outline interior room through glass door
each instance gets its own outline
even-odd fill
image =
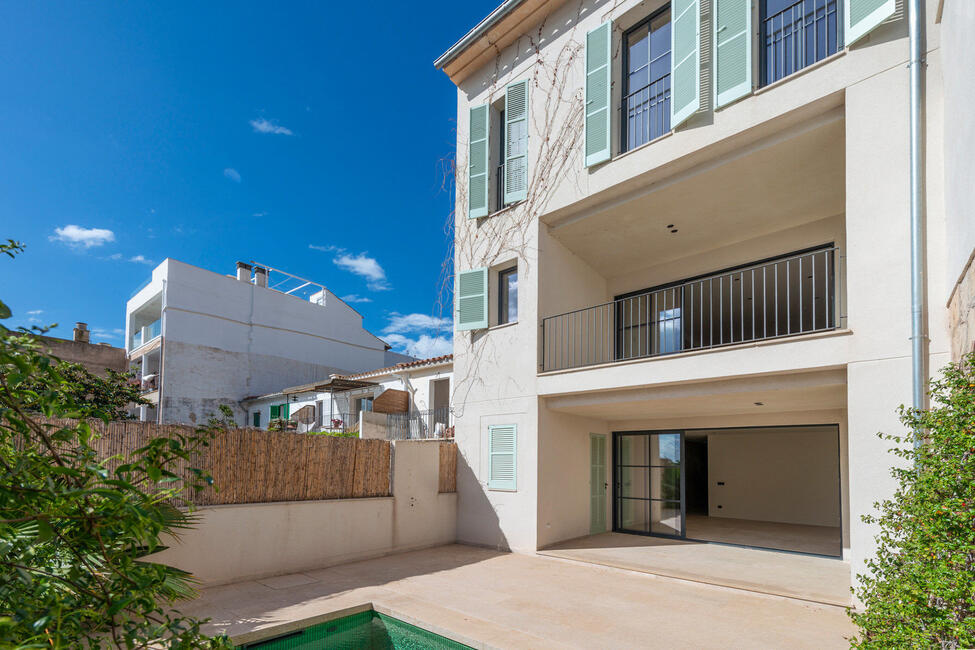
[[[618,531],[672,537],[682,537],[686,535],[683,464],[683,432],[619,432],[614,435],[614,529]]]

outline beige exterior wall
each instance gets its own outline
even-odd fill
[[[184,533],[166,551],[151,557],[155,560],[190,572],[206,586],[303,571],[410,550],[450,543],[456,539],[457,494],[439,493],[439,442],[415,441],[394,441],[393,446],[393,497],[233,505],[200,508],[198,525]]]
[[[975,350],[975,247],[975,186],[971,183],[975,174],[975,122],[970,115],[975,100],[975,80],[972,75],[970,62],[975,55],[975,42],[971,37],[971,29],[975,22],[975,4],[964,0],[944,0],[942,22],[944,59],[946,63],[942,72],[944,88],[944,124],[945,208],[948,233],[947,254],[945,258],[945,274],[947,282],[949,315],[952,338],[951,350],[953,361]]]
[[[708,448],[709,516],[823,526],[839,527],[841,523],[839,486],[839,435],[836,427],[761,429],[744,431],[705,430]]]
[[[524,25],[524,38],[500,52],[495,62],[461,81],[458,93],[456,271],[492,266],[516,256],[519,267],[519,324],[455,335],[457,438],[460,451],[458,537],[463,541],[529,551],[589,532],[589,434],[643,429],[830,424],[839,427],[839,505],[845,558],[858,573],[873,549],[873,531],[859,519],[894,488],[888,471],[893,461],[876,432],[901,432],[895,408],[911,401],[908,152],[908,86],[906,22],[902,15],[834,57],[724,108],[704,111],[667,136],[587,170],[582,162],[581,128],[584,33],[609,18],[624,26],[649,15],[660,2],[565,5],[537,25]],[[831,242],[840,250],[836,331],[556,372],[541,371],[541,319],[612,300],[618,295]],[[530,77],[529,200],[483,219],[466,219],[468,107],[501,99],[506,83]],[[927,296],[947,296],[951,290],[941,267],[946,245],[940,29],[928,11],[925,103]],[[486,425],[518,422],[518,491],[501,493],[487,489]],[[950,342],[944,301],[928,302],[929,369],[937,369],[949,359]],[[618,85],[621,29],[614,29],[614,75]],[[675,222],[681,232],[673,237],[663,226]]]

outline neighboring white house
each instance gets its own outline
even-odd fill
[[[875,530],[860,519],[894,489],[888,445],[876,432],[903,433],[896,407],[912,402],[908,21],[902,3],[891,0],[634,0],[578,2],[507,0],[435,62],[457,86],[454,396],[458,450],[458,541],[529,552],[572,538],[608,531],[716,541],[831,556],[857,574],[873,551]],[[973,244],[971,72],[973,2],[945,0],[944,22],[955,52],[942,57],[940,14],[930,2],[924,20],[922,222],[925,308],[922,362],[932,372],[950,360],[947,303],[954,294],[960,316],[975,314],[975,282],[969,269]],[[946,221],[945,165],[954,159],[952,211]],[[958,80],[946,108],[941,80]],[[968,290],[952,291],[955,283],[968,271]]]
[[[368,422],[388,429],[385,437],[408,438],[450,437],[452,424],[451,399],[452,354],[426,359],[404,362],[355,374],[335,375],[320,381],[292,387],[244,400],[248,415],[247,425],[267,429],[276,419],[286,423],[285,428],[299,433],[325,431],[360,432],[364,412]]]
[[[126,346],[131,364],[153,406],[140,408],[140,419],[165,423],[201,423],[225,404],[233,409],[239,423],[244,423],[246,413],[239,402],[246,397],[337,373],[356,372],[413,358],[389,351],[390,346],[364,328],[361,315],[323,286],[262,265],[237,263],[236,276],[226,276],[168,258],[153,270],[150,280],[133,295],[126,307]]]

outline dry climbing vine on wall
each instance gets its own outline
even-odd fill
[[[504,53],[495,46],[495,64],[488,96],[503,90],[502,79],[505,70],[521,64],[518,53],[528,51],[532,59],[529,89],[529,146],[530,158],[527,198],[497,214],[478,219],[466,219],[467,191],[466,167],[458,168],[457,155],[443,161],[444,189],[456,189],[454,208],[446,220],[447,255],[442,265],[438,306],[439,314],[453,322],[453,295],[455,270],[487,267],[513,257],[517,259],[522,275],[533,257],[528,255],[534,231],[560,185],[578,180],[584,172],[580,164],[584,125],[584,75],[585,35],[578,27],[583,8],[580,0],[568,33],[564,35],[556,28],[548,29],[544,20],[533,33],[522,37],[506,50],[514,60],[506,63]],[[495,352],[488,337],[465,332],[454,339],[455,347],[463,345],[465,362],[462,368],[455,362],[453,405],[458,415],[462,414],[467,397],[475,386],[484,386],[477,368]],[[561,38],[563,43],[557,52],[542,56],[543,44]],[[467,143],[458,143],[458,150],[467,152]],[[607,11],[615,9],[619,0]]]

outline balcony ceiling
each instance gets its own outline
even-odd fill
[[[607,209],[589,211],[586,216],[551,226],[551,234],[606,278],[612,278],[737,242],[843,213],[845,209],[845,122],[837,118],[813,129],[801,130],[792,138],[777,138],[765,147],[760,145],[737,157],[731,156],[722,164],[700,168],[657,183],[626,202],[607,196]],[[671,223],[679,231],[673,235],[667,227]]]
[[[552,397],[546,401],[549,409],[589,418],[611,421],[694,418],[713,416],[751,415],[760,416],[776,413],[801,412],[842,409],[846,407],[847,388],[845,370],[830,369],[755,377],[744,377],[739,379],[702,382],[637,389],[628,389]]]

